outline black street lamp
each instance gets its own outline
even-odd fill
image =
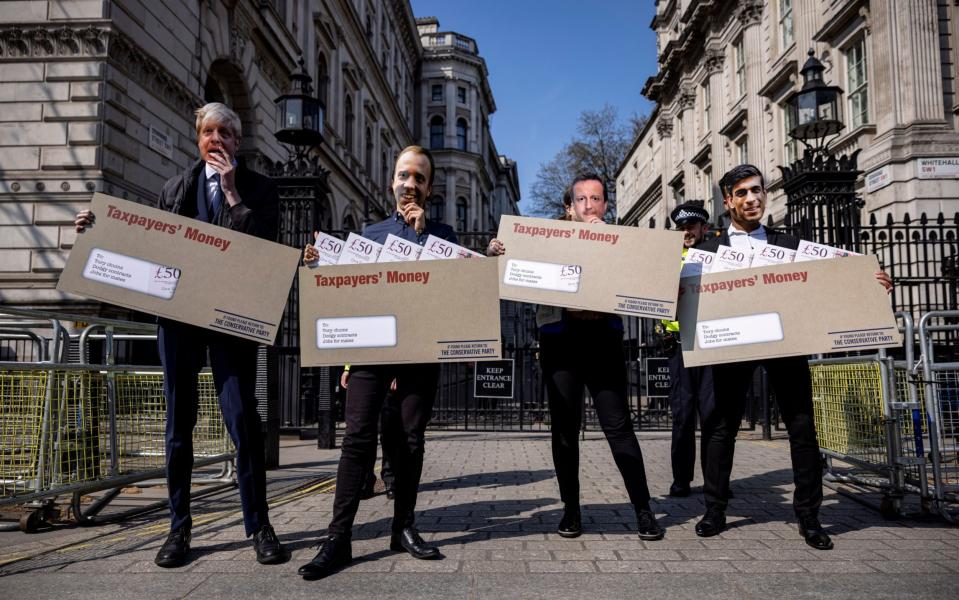
[[[312,79],[306,72],[303,57],[299,61],[299,70],[291,75],[291,91],[275,99],[277,120],[277,130],[274,135],[278,141],[295,147],[295,153],[298,157],[323,141],[322,129],[324,120],[325,107],[319,100],[312,96]]]
[[[858,149],[850,155],[835,156],[829,148],[826,140],[842,131],[844,124],[839,119],[838,110],[843,92],[839,87],[826,85],[823,79],[824,66],[814,55],[814,50],[809,50],[809,58],[800,70],[803,77],[803,87],[786,98],[787,121],[793,125],[788,135],[806,145],[802,157],[788,165],[779,167],[783,174],[783,187],[787,197],[787,209],[784,225],[803,239],[859,251],[860,211],[864,204],[856,193],[855,184],[861,172],[857,167]]]
[[[824,66],[814,55],[814,49],[807,52],[809,57],[801,70],[803,81],[803,87],[786,98],[786,106],[791,122],[795,125],[789,133],[790,136],[801,141],[808,146],[817,149],[822,149],[826,138],[839,133],[844,127],[838,116],[838,100],[843,91],[837,86],[827,86],[823,79]]]

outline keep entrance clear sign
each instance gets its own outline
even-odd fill
[[[475,363],[474,392],[474,397],[483,398],[498,398],[513,399],[513,384],[514,362],[511,358],[506,360],[481,361]]]
[[[670,388],[669,358],[646,358],[647,388],[647,397],[651,398],[658,397],[668,397]]]

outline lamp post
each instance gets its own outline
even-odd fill
[[[279,242],[299,249],[313,240],[312,232],[326,227],[331,211],[329,172],[320,165],[319,154],[311,152],[322,143],[326,109],[321,101],[313,96],[312,81],[301,56],[298,69],[290,75],[290,90],[274,100],[276,107],[276,140],[290,148],[288,160],[274,164],[269,171],[276,181],[280,198],[279,215]],[[268,414],[275,417],[276,424],[299,429],[301,436],[311,436],[307,428],[315,422],[317,443],[320,448],[333,448],[335,439],[335,417],[330,368],[302,368],[299,362],[300,339],[299,330],[298,284],[294,281],[276,344],[267,350],[268,385]]]
[[[850,155],[835,156],[829,148],[829,143],[845,126],[839,118],[839,107],[843,91],[837,86],[827,85],[823,79],[825,68],[810,48],[807,61],[800,70],[804,81],[801,89],[790,94],[786,100],[787,116],[794,125],[788,134],[804,145],[802,157],[787,166],[780,166],[787,199],[786,226],[803,239],[854,250],[859,246],[860,210],[864,203],[856,196],[855,183],[861,172],[857,167],[858,149]]]

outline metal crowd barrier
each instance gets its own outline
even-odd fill
[[[0,361],[0,510],[19,504],[19,527],[27,532],[56,517],[55,501],[58,496],[72,494],[70,508],[78,521],[89,521],[125,487],[164,477],[166,412],[162,372],[156,366],[116,365],[113,344],[120,340],[155,340],[155,326],[56,313],[4,308],[0,317],[0,344],[15,342],[20,354],[40,360]],[[199,375],[199,406],[194,438],[195,468],[220,463],[224,464],[219,475],[196,480],[201,483],[232,482],[234,449],[223,422],[210,372],[206,370]],[[105,364],[88,364],[86,343],[97,338],[105,341]],[[82,332],[71,337],[61,322],[80,321],[91,323]],[[81,505],[82,495],[111,490],[85,510]],[[66,362],[71,340],[79,344],[78,363]],[[46,339],[36,330],[45,325],[53,335]]]
[[[915,360],[916,331],[910,314],[897,313],[904,339],[903,359],[897,361],[881,351],[877,355],[810,360],[815,420],[821,452],[826,462],[828,480],[879,490],[883,495],[877,508],[885,517],[894,518],[903,513],[904,500],[908,494],[917,494],[922,513],[935,512],[951,522],[956,522],[957,494],[959,487],[959,465],[956,461],[956,442],[959,435],[959,400],[956,396],[958,364],[935,364],[929,334],[933,329],[929,320],[938,317],[957,317],[959,313],[930,313],[921,318],[919,330],[921,357]]]

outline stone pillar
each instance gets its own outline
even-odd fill
[[[672,194],[672,190],[669,184],[670,176],[674,162],[673,159],[672,140],[673,126],[673,116],[667,112],[662,112],[659,117],[656,126],[657,133],[662,143],[660,155],[662,162],[661,176],[662,202],[666,215],[668,215],[673,204]],[[657,220],[657,227],[661,227],[662,223]],[[640,225],[643,226],[648,226],[648,222]]]
[[[428,105],[431,100],[431,81],[427,79],[420,84],[421,90],[420,115],[419,132],[414,131],[414,139],[418,139],[421,146],[425,148],[429,148],[430,138],[430,126],[428,112]]]
[[[454,168],[447,168],[446,173],[445,210],[444,218],[447,224],[455,228],[456,224],[456,174]]]
[[[766,143],[764,126],[766,99],[760,95],[759,91],[763,84],[763,73],[764,65],[760,23],[764,4],[751,0],[743,4],[738,16],[743,28],[743,45],[745,56],[746,82],[746,101],[748,124],[747,130],[748,160],[768,172],[766,151]]]
[[[683,166],[684,180],[684,194],[687,199],[699,198],[698,190],[694,185],[697,179],[698,168],[689,160],[698,150],[697,143],[699,137],[696,130],[696,86],[690,82],[682,85],[680,91],[678,99],[680,126],[682,130],[681,140],[683,144],[678,148]]]
[[[722,205],[721,195],[716,191],[719,180],[727,169],[724,147],[724,138],[717,132],[721,126],[724,113],[721,101],[724,97],[722,87],[722,73],[725,56],[721,47],[718,44],[707,49],[705,66],[710,84],[711,103],[712,109],[710,117],[711,169],[713,184],[712,197],[706,199],[711,218],[715,221]]]
[[[447,148],[456,148],[456,142],[455,124],[456,114],[456,81],[453,79],[447,79],[444,96],[446,112],[445,125],[445,142],[444,146]]]
[[[468,149],[472,152],[482,154],[481,123],[480,112],[477,99],[477,88],[471,85],[469,88],[468,104],[470,111],[470,130],[468,136]]]
[[[900,75],[898,104],[902,105],[902,121],[898,124],[909,124],[919,121],[944,121],[941,57],[939,51],[939,26],[936,0],[889,0],[886,16],[890,19],[894,41],[892,46]],[[875,86],[870,84],[870,93]],[[867,61],[873,57],[867,54]]]

